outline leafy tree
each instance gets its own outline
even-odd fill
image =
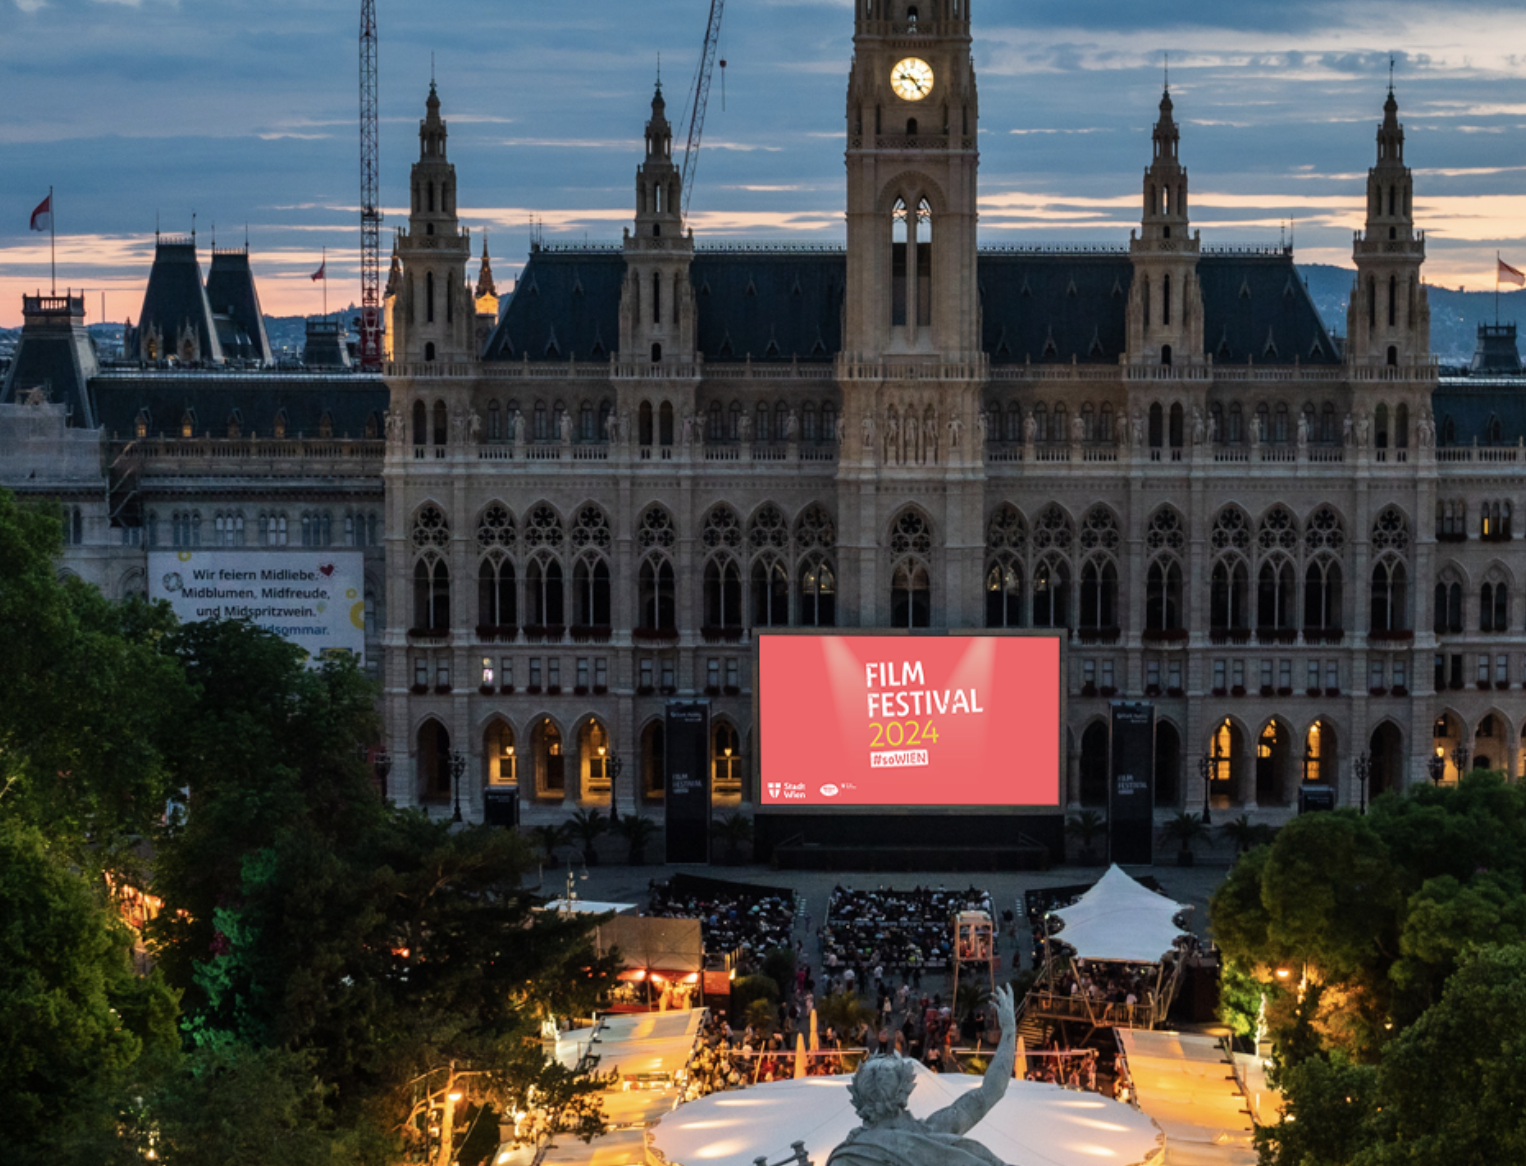
[[[1526,1081],[1521,1071],[1522,1052],[1526,1047],[1526,1015],[1520,1004],[1526,996],[1526,944],[1486,945],[1468,953],[1450,979],[1440,1000],[1387,1047],[1376,1075],[1380,1112],[1375,1115],[1373,1144],[1353,1158],[1357,1166],[1396,1166],[1412,1164],[1497,1163],[1526,1161]]]
[[[1256,1140],[1263,1166],[1349,1166],[1370,1138],[1370,1122],[1376,1107],[1376,1071],[1370,1066],[1354,1062],[1339,1049],[1327,1055],[1314,1055],[1282,1070],[1276,1078],[1287,1105],[1297,1118],[1257,1129]]]
[[[156,858],[156,889],[174,909],[161,913],[155,929],[160,961],[172,983],[186,992],[186,1007],[196,1011],[204,1001],[192,965],[225,943],[218,933],[218,910],[233,908],[241,893],[246,858],[273,845],[285,830],[300,828],[312,850],[342,856],[376,833],[387,816],[357,747],[379,737],[374,685],[348,660],[327,661],[317,668],[306,667],[301,649],[245,622],[227,621],[182,626],[168,639],[167,650],[179,661],[192,689],[165,750],[178,783],[190,789],[189,814],[167,830]]]
[[[184,688],[176,663],[164,652],[164,638],[174,625],[167,609],[138,602],[114,603],[80,580],[59,581],[53,559],[61,548],[62,524],[56,509],[19,505],[12,494],[0,490],[0,642],[6,645],[5,699],[0,702],[0,813],[45,828],[52,842],[83,869],[136,872],[141,865],[133,845],[155,828],[174,783],[158,746],[182,703]]]
[[[51,1159],[59,1132],[88,1112],[97,1120],[104,1096],[120,1082],[134,1080],[146,1061],[175,1049],[174,998],[158,975],[135,976],[129,958],[131,939],[106,901],[104,886],[71,868],[36,828],[0,818],[0,1031],[5,1034],[5,1056],[0,1059],[0,1089],[5,1097],[6,1159],[20,1164]]]

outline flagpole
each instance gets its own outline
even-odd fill
[[[326,322],[328,316],[327,307],[327,288],[326,265],[326,244],[323,249],[323,255],[320,269],[323,275],[322,281],[323,287],[324,318]]]
[[[1500,269],[1502,261],[1500,253],[1497,249],[1496,276],[1496,328],[1499,324]]]
[[[49,204],[50,254],[51,284],[51,295],[56,297],[56,212],[53,201],[54,195],[53,188],[50,184]]]

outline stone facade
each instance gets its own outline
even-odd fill
[[[1216,249],[1191,228],[1189,179],[1170,93],[1163,95],[1141,184],[1141,223],[1126,247],[999,249],[976,245],[978,109],[967,6],[858,3],[846,122],[846,248],[705,248],[686,230],[664,99],[653,97],[629,229],[615,248],[536,246],[502,306],[485,271],[474,294],[438,95],[431,89],[386,296],[389,362],[383,383],[354,373],[94,364],[77,301],[35,303],[0,398],[4,485],[66,503],[70,537],[63,564],[118,595],[141,588],[146,547],[309,539],[367,547],[371,658],[383,684],[392,798],[448,814],[456,759],[465,815],[480,817],[488,783],[518,783],[526,821],[555,820],[572,808],[661,803],[663,706],[670,695],[712,700],[714,785],[722,808],[752,799],[752,638],[760,627],[1069,628],[1066,803],[1102,801],[1109,699],[1156,702],[1159,813],[1213,802],[1275,821],[1293,811],[1301,784],[1331,785],[1346,805],[1377,792],[1428,780],[1439,748],[1446,781],[1473,758],[1521,776],[1526,627],[1511,520],[1526,484],[1520,376],[1438,377],[1397,101],[1387,97],[1344,341],[1328,334],[1286,249]]]

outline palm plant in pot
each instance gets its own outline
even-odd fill
[[[1080,844],[1078,862],[1082,865],[1096,865],[1102,860],[1093,846],[1093,842],[1106,834],[1106,820],[1097,810],[1083,809],[1068,819],[1065,826],[1066,833]]]
[[[1161,837],[1163,841],[1176,841],[1179,845],[1177,860],[1179,866],[1194,866],[1195,856],[1192,847],[1195,842],[1206,842],[1211,844],[1212,839],[1208,829],[1199,815],[1188,812],[1182,812],[1166,822],[1161,828]]]
[[[645,861],[645,847],[657,832],[657,825],[652,818],[639,814],[629,814],[618,820],[614,827],[615,831],[625,838],[628,844],[627,862],[631,865],[643,865]]]
[[[599,863],[595,842],[609,827],[608,820],[601,815],[597,809],[586,809],[575,812],[567,824],[572,836],[581,842],[585,864],[590,867]]]

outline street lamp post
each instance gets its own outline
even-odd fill
[[[1437,753],[1429,759],[1427,764],[1430,778],[1435,786],[1439,787],[1443,780],[1445,767],[1445,756],[1439,748]]]
[[[611,809],[610,818],[612,824],[617,821],[618,782],[623,770],[623,759],[618,755],[610,755],[607,764],[607,771],[611,787]],[[634,800],[639,804],[639,798]]]
[[[1355,774],[1359,783],[1360,791],[1360,812],[1365,815],[1367,804],[1367,785],[1371,772],[1371,759],[1369,754],[1364,752],[1356,758],[1354,764]]]
[[[1210,813],[1210,792],[1214,761],[1207,755],[1202,755],[1199,760],[1198,767],[1203,786],[1203,803],[1202,822],[1206,826],[1211,824]]]
[[[464,773],[467,766],[467,760],[464,754],[459,750],[453,750],[449,757],[449,767],[454,789],[454,808],[453,821],[458,824],[463,821],[460,796],[460,780]]]
[[[1460,742],[1452,751],[1452,757],[1459,782],[1467,767],[1470,755],[1470,748],[1464,743]]]

